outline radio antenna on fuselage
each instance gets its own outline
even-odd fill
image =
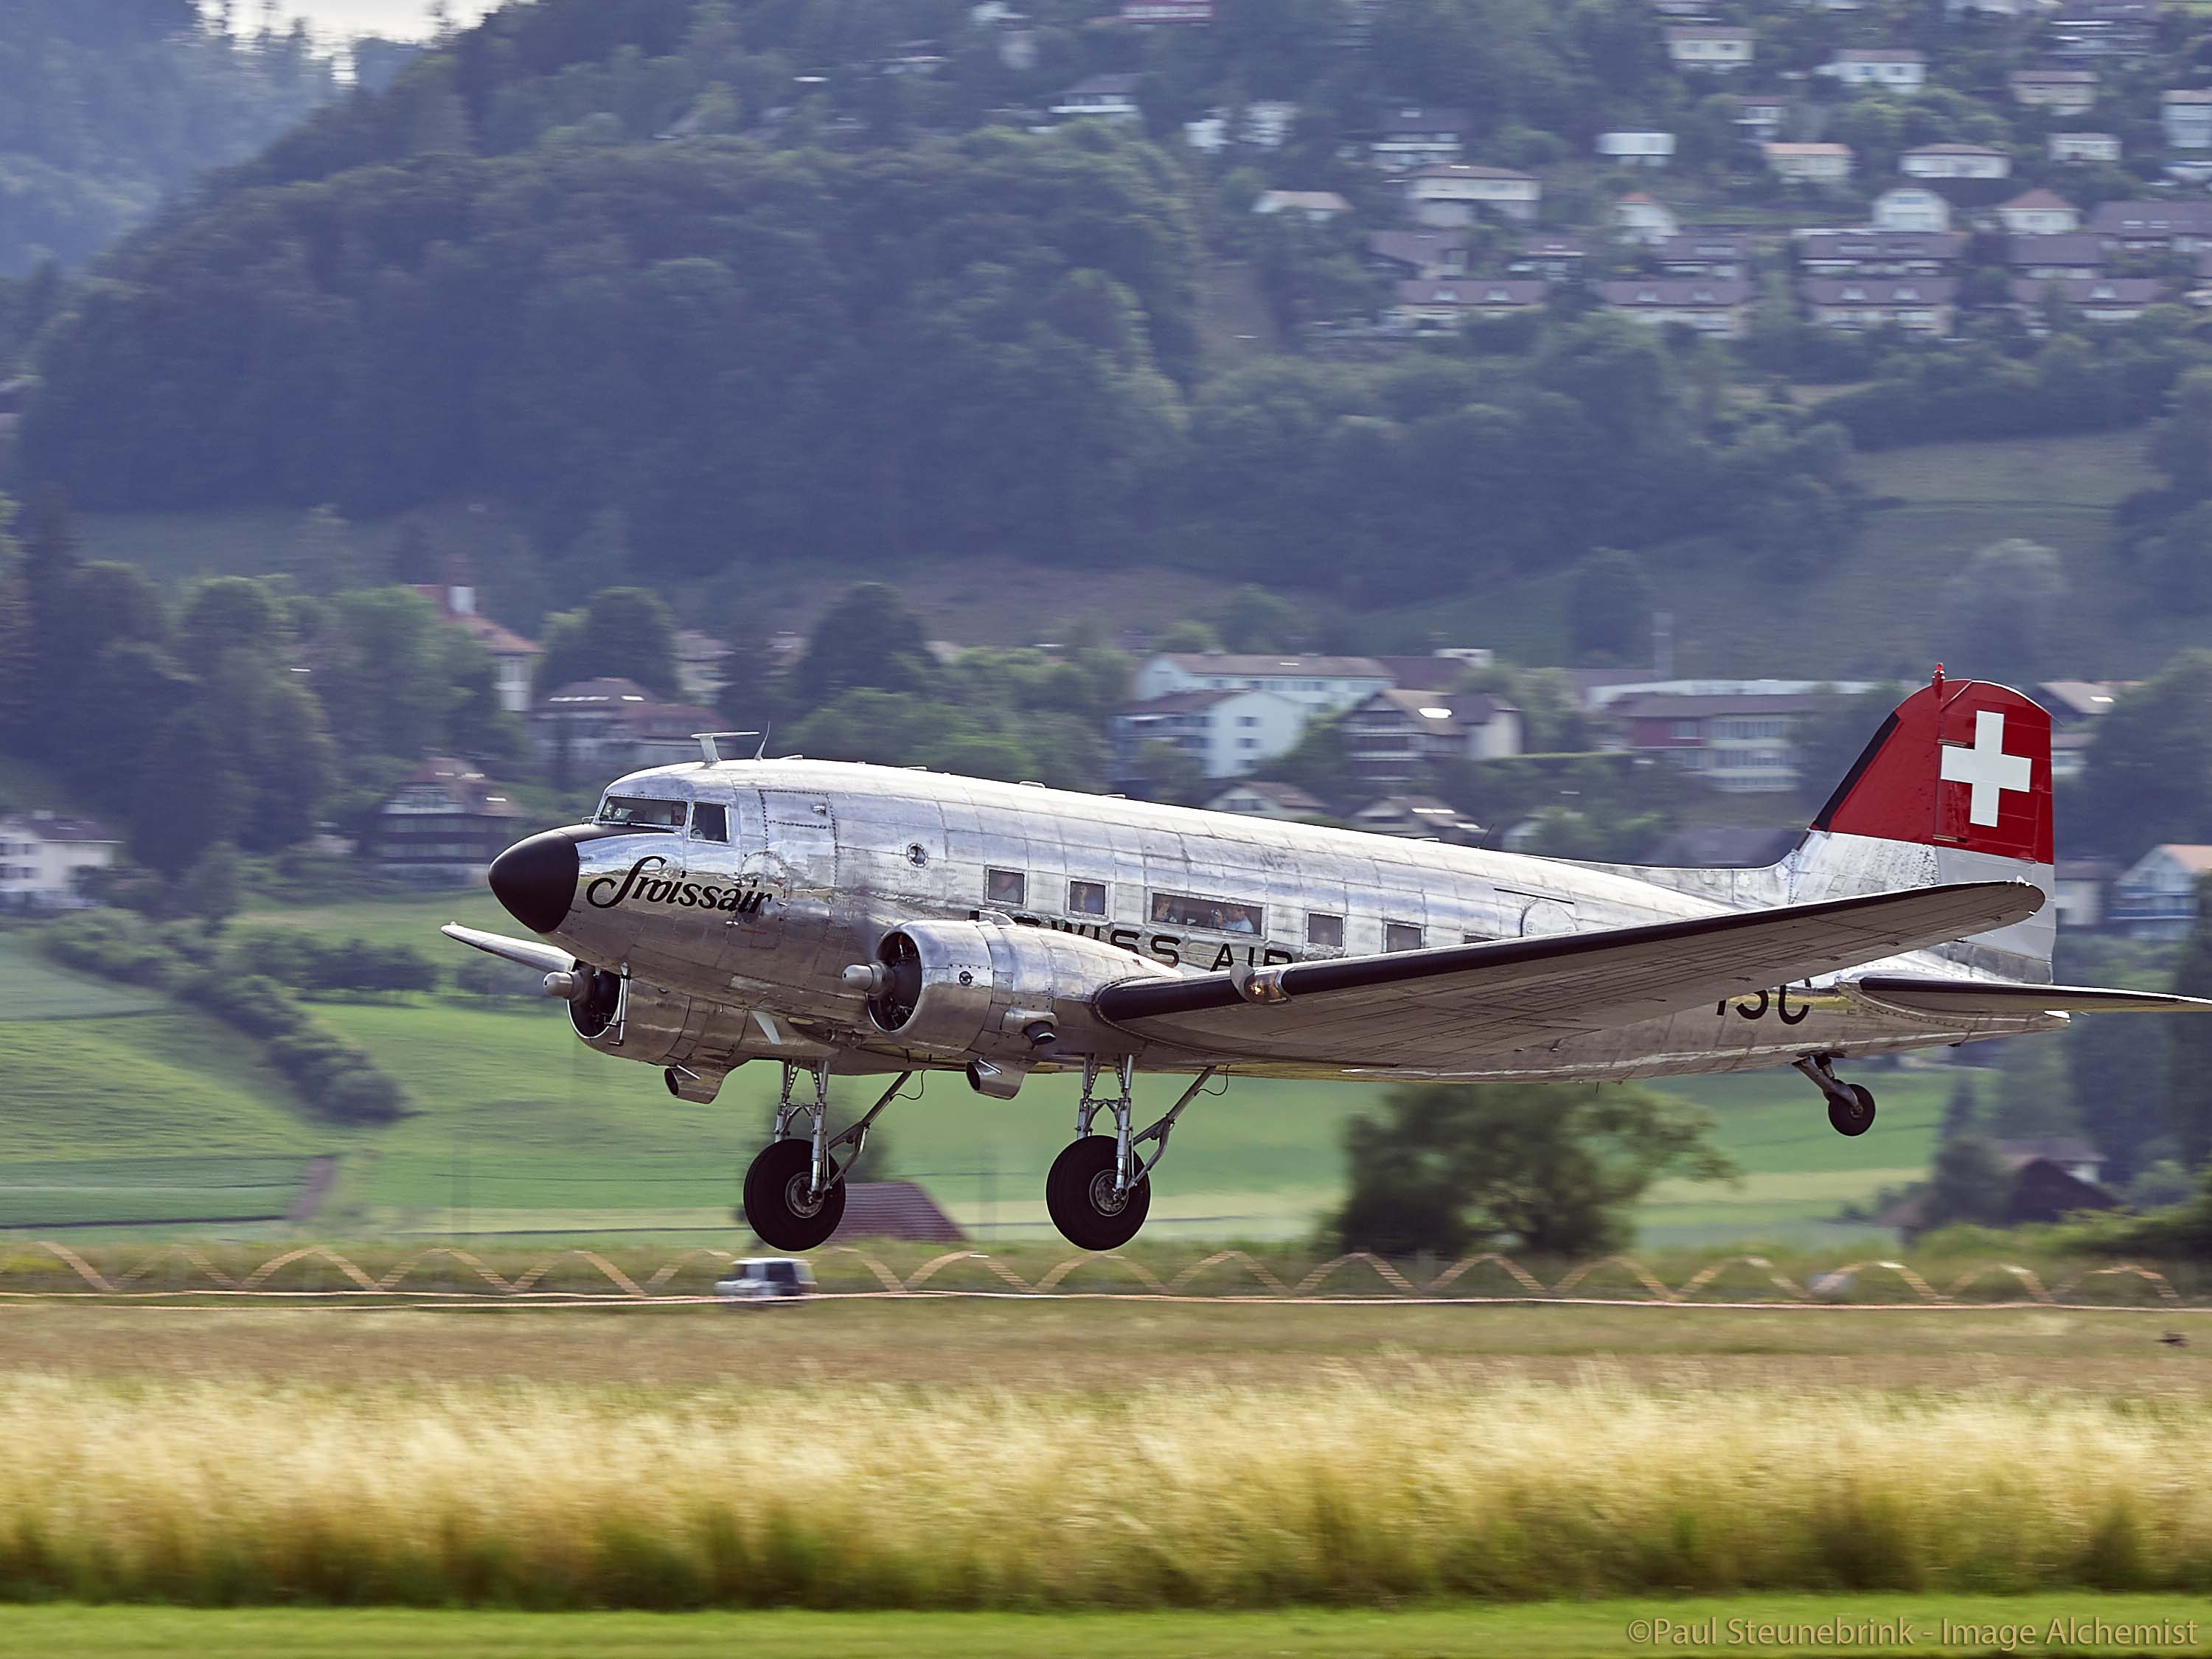
[[[701,745],[704,764],[711,766],[720,763],[725,758],[718,746],[722,740],[757,739],[752,760],[763,759],[769,733],[764,729],[757,731],[693,733],[693,737]]]

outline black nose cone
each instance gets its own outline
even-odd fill
[[[489,867],[488,883],[498,901],[522,924],[541,935],[555,933],[565,921],[574,899],[580,866],[575,842],[557,830],[533,836],[501,853]]]

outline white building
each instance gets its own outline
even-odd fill
[[[1273,692],[1313,711],[1334,714],[1394,684],[1387,669],[1371,658],[1206,653],[1159,653],[1143,664],[1134,677],[1133,690],[1138,700],[1147,702],[1182,692],[1256,690]]]
[[[1208,154],[1218,154],[1233,144],[1262,151],[1278,150],[1287,142],[1301,109],[1297,103],[1258,100],[1243,106],[1240,113],[1225,107],[1216,107],[1201,118],[1185,124],[1186,140],[1193,148]]]
[[[1939,234],[1948,232],[1952,222],[1949,202],[1937,191],[1921,186],[1899,186],[1881,193],[1873,203],[1869,228],[1880,231]]]
[[[1809,319],[1817,326],[1861,332],[1893,325],[1910,334],[1939,337],[1949,334],[1954,317],[1958,283],[1952,278],[1809,277],[1801,286]]]
[[[2200,149],[2212,148],[2212,88],[2174,88],[2161,94],[2160,118],[2167,144],[2177,149]]]
[[[2065,162],[2118,163],[2123,158],[2122,140],[2116,135],[2100,131],[2052,132],[2047,138],[2051,160]]]
[[[1670,61],[1679,70],[1710,73],[1732,73],[1750,65],[1753,58],[1755,37],[1749,28],[1723,25],[1687,25],[1667,28],[1664,38]]]
[[[1654,131],[1620,131],[1601,133],[1594,142],[1597,155],[1622,166],[1661,168],[1669,165],[1676,151],[1676,136],[1670,132]]]
[[[1942,143],[1927,145],[1905,152],[1899,159],[1899,172],[1911,178],[1956,179],[2001,179],[2010,176],[2013,161],[2008,154],[1990,147],[1967,143]]]
[[[1763,147],[1767,167],[1777,177],[1790,183],[1819,187],[1836,187],[1846,183],[1851,176],[1855,155],[1848,145],[1829,143],[1769,143]]]
[[[2095,106],[2099,90],[2097,76],[2089,70],[2016,70],[2008,77],[2014,100],[2024,106],[2045,108],[2061,117],[2085,113]]]
[[[1634,192],[1622,198],[1614,206],[1611,216],[1613,228],[1622,239],[1656,247],[1679,234],[1679,222],[1672,211],[1644,193]]]
[[[1182,691],[1127,706],[1115,718],[1115,754],[1125,774],[1142,744],[1164,741],[1191,757],[1207,779],[1235,777],[1294,748],[1303,734],[1311,711],[1308,706],[1272,691],[1252,690]]]
[[[1296,821],[1328,816],[1327,804],[1297,786],[1277,781],[1248,781],[1237,783],[1206,801],[1206,809],[1281,821]]]
[[[45,811],[0,817],[0,908],[13,910],[45,910],[80,908],[89,902],[78,890],[81,872],[110,867],[117,856],[120,839],[95,822]]]
[[[1540,185],[1532,175],[1503,168],[1465,163],[1439,163],[1419,168],[1407,176],[1404,187],[1409,216],[1420,224],[1434,227],[1453,227],[1474,224],[1481,210],[1486,208],[1505,217],[1523,222],[1534,219],[1540,197]]]
[[[1911,95],[1923,89],[1927,68],[1925,54],[1910,48],[1849,48],[1841,50],[1816,72],[1850,88]]]
[[[1388,174],[1399,175],[1425,167],[1456,161],[1462,158],[1472,119],[1463,109],[1411,106],[1396,108],[1383,118],[1369,148],[1374,165]]]
[[[1049,111],[1060,120],[1094,118],[1118,124],[1140,124],[1143,113],[1134,96],[1141,77],[1131,73],[1092,76],[1062,92]]]
[[[1336,192],[1270,190],[1262,191],[1255,200],[1250,211],[1265,216],[1291,213],[1313,223],[1323,223],[1349,211],[1349,204]]]
[[[457,567],[443,584],[416,586],[413,590],[436,603],[445,621],[466,633],[489,653],[495,661],[495,691],[502,709],[519,715],[528,711],[537,661],[543,655],[543,647],[481,613],[477,590],[464,568]]]
[[[2079,210],[2072,204],[2047,190],[2035,188],[1999,205],[1996,211],[2006,231],[2014,235],[2042,235],[2062,234],[2079,230],[2081,222]]]
[[[1677,322],[1704,334],[1731,338],[1741,337],[1746,329],[1753,285],[1742,279],[1667,278],[1638,278],[1601,283],[1595,285],[1603,307],[1655,326]]]
[[[1410,332],[1449,331],[1471,318],[1496,319],[1540,310],[1548,301],[1551,284],[1543,279],[1464,277],[1448,280],[1408,280],[1396,284],[1397,302],[1391,309],[1391,318],[1398,327]]]
[[[2154,848],[2113,882],[2106,918],[2109,926],[2139,939],[2177,941],[2187,938],[2197,917],[2197,884],[2212,871],[2212,847],[2191,844],[2165,844]]]

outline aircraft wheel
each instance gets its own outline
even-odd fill
[[[1140,1180],[1116,1201],[1114,1195],[1116,1151],[1114,1137],[1092,1134],[1074,1141],[1056,1158],[1046,1182],[1048,1209],[1056,1227],[1070,1243],[1083,1249],[1099,1251],[1115,1249],[1134,1237],[1149,1212],[1149,1176]]]
[[[748,1223],[765,1243],[776,1249],[793,1252],[809,1250],[824,1243],[833,1234],[845,1212],[847,1188],[841,1180],[818,1198],[809,1198],[811,1173],[811,1144],[806,1138],[791,1138],[772,1143],[759,1154],[748,1169],[744,1185],[744,1206]]]
[[[1840,1134],[1855,1137],[1864,1133],[1872,1127],[1876,1113],[1875,1097],[1863,1085],[1844,1085],[1850,1097],[1849,1103],[1835,1099],[1829,1101],[1828,1113],[1832,1127]]]

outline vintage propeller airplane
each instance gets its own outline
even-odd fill
[[[771,1139],[744,1180],[746,1218],[773,1248],[803,1250],[827,1240],[844,1212],[843,1178],[877,1118],[916,1069],[960,1068],[978,1091],[1012,1099],[1031,1072],[1080,1071],[1075,1135],[1047,1177],[1048,1211],[1070,1242],[1096,1250],[1127,1243],[1148,1212],[1151,1178],[1183,1112],[1213,1076],[1479,1080],[1625,1079],[1794,1065],[1821,1092],[1838,1132],[1864,1133],[1876,1112],[1871,1093],[1836,1076],[1837,1060],[2054,1028],[2072,1012],[2212,1009],[2186,997],[2052,985],[2051,717],[2021,693],[1988,682],[1944,680],[1941,669],[1887,720],[1794,850],[1771,866],[1714,870],[1583,864],[878,766],[720,754],[732,734],[702,734],[700,762],[636,772],[609,787],[591,823],[533,835],[500,854],[488,874],[494,895],[543,945],[447,926],[458,941],[538,969],[588,1046],[661,1067],[672,1094],[709,1102],[731,1069],[758,1058],[783,1067]],[[831,1073],[896,1074],[867,1115],[833,1135],[826,1107]],[[1139,1068],[1194,1077],[1170,1111],[1135,1127],[1131,1080]]]

